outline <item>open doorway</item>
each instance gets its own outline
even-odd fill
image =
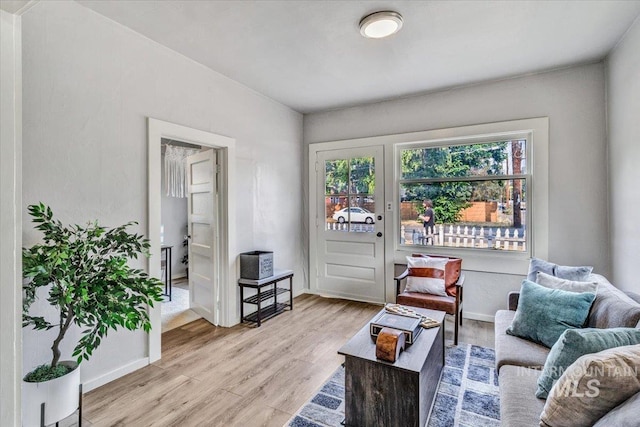
[[[199,314],[190,308],[189,263],[188,196],[189,187],[186,165],[187,158],[204,150],[202,146],[165,138],[161,138],[161,176],[162,180],[160,242],[161,246],[161,279],[165,284],[164,300],[161,305],[162,313],[162,329],[163,333],[200,318]]]
[[[161,207],[162,193],[161,153],[163,139],[177,141],[206,149],[188,158],[187,167],[191,172],[193,179],[188,197],[188,219],[190,240],[188,246],[190,252],[189,261],[189,298],[190,308],[212,324],[220,326],[231,326],[238,323],[238,301],[235,238],[236,233],[235,210],[235,139],[155,119],[148,118],[148,236],[150,244],[150,255],[148,263],[148,274],[157,278],[163,277],[161,239],[162,211]],[[161,358],[162,323],[162,309],[160,303],[148,308],[151,328],[149,334],[148,360],[151,364]],[[171,264],[173,271],[173,258]]]

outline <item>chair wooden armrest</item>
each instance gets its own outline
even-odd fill
[[[463,297],[463,285],[465,280],[465,276],[461,274],[459,277],[458,281],[456,283],[456,304],[459,305],[461,304]]]
[[[409,272],[409,271],[407,268],[403,273],[393,279],[396,281],[396,295],[399,294],[400,294],[400,289],[401,281],[408,276]]]

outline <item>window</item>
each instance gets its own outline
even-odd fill
[[[349,159],[325,160],[325,229],[332,231],[357,232],[366,232],[370,233],[375,231],[375,195],[375,162],[373,157],[354,157]]]
[[[434,246],[491,251],[527,252],[529,248],[530,214],[527,210],[528,190],[530,186],[531,174],[527,160],[529,147],[527,137],[521,134],[475,142],[450,140],[443,144],[429,143],[405,145],[399,148],[400,173],[399,178],[400,219],[399,244],[405,246]]]

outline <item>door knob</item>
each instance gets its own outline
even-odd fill
[[[383,233],[382,235],[382,232],[378,232],[377,235],[377,237],[382,237]]]

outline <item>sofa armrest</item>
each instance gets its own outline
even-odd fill
[[[516,311],[518,305],[519,299],[519,292],[513,291],[508,293],[508,310],[515,311]]]

